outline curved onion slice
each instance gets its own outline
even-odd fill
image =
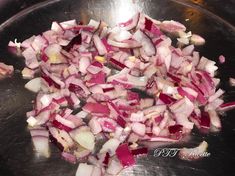
[[[207,149],[208,145],[209,144],[205,141],[201,142],[203,143],[200,143],[198,147],[192,148],[185,148],[181,149],[179,153],[179,157],[184,160],[190,160],[188,161],[195,160],[199,159],[203,157]]]

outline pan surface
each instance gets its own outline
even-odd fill
[[[87,23],[91,17],[97,20],[102,19],[112,26],[116,23],[129,18],[138,11],[142,11],[153,18],[161,20],[176,20],[186,25],[187,29],[202,36],[206,39],[206,44],[196,49],[204,56],[216,61],[219,66],[217,77],[221,79],[220,87],[226,91],[224,98],[225,102],[235,100],[235,88],[229,86],[228,81],[228,77],[235,77],[235,27],[212,13],[197,6],[193,6],[182,1],[166,0],[50,0],[31,7],[19,13],[0,25],[0,62],[13,65],[15,69],[15,73],[12,77],[0,81],[0,176],[74,176],[77,168],[77,166],[60,159],[60,152],[51,144],[52,155],[49,159],[37,158],[33,151],[31,138],[27,128],[25,113],[33,108],[31,102],[36,96],[25,89],[24,84],[28,81],[22,79],[20,71],[25,66],[21,56],[17,56],[8,51],[7,45],[9,41],[16,38],[20,41],[49,29],[52,21],[62,21],[73,19]],[[208,151],[211,155],[198,161],[188,162],[180,160],[176,157],[171,158],[167,157],[154,157],[154,150],[160,147],[156,144],[152,144],[152,150],[147,157],[141,157],[133,168],[124,170],[120,175],[133,176],[165,176],[169,175],[180,176],[200,176],[233,175],[235,172],[234,162],[235,164],[235,110],[228,112],[222,116],[222,130],[217,133],[204,134],[194,130],[192,135],[188,136],[188,140],[182,143],[168,146],[169,147],[195,146],[205,139],[209,144]],[[217,58],[222,53],[226,58],[225,64],[219,65]]]

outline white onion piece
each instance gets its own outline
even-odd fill
[[[77,113],[76,116],[80,118],[87,118],[85,117],[89,114],[88,113],[84,111],[81,111]]]
[[[31,91],[36,93],[40,91],[41,87],[41,79],[42,78],[38,77],[36,78],[35,78],[31,80],[25,84],[25,88]]]
[[[101,23],[92,19],[91,18],[88,24],[88,26],[93,26],[96,30],[99,26],[100,24]]]
[[[123,30],[122,30],[118,31],[118,32],[114,34],[114,39],[119,42],[130,39],[132,35],[130,32]]]
[[[130,121],[135,122],[144,122],[146,119],[146,117],[145,117],[143,112],[141,111],[139,111],[135,113],[131,113],[130,120]]]
[[[178,22],[172,20],[170,21],[164,21],[160,24],[160,28],[164,31],[171,33],[178,33],[180,31],[185,31],[186,29],[186,27],[182,24]]]
[[[92,118],[89,122],[89,124],[88,124],[91,129],[91,130],[93,134],[97,134],[101,132],[102,130],[102,128],[99,122],[94,118]]]
[[[43,136],[48,138],[49,136],[49,132],[45,129],[38,129],[34,128],[36,129],[32,128],[34,129],[30,129],[30,133],[32,137],[37,136]]]
[[[74,128],[77,126],[71,121],[64,118],[57,114],[55,117],[55,121],[56,120],[62,124],[68,127],[73,129]]]
[[[229,80],[229,82],[231,86],[235,86],[235,78],[230,77]]]
[[[21,72],[24,79],[30,79],[34,78],[35,71],[26,67],[21,71],[23,72]]]
[[[148,141],[155,142],[178,142],[178,140],[165,137],[157,136],[158,137],[154,137],[148,138]]]
[[[146,128],[144,124],[136,122],[132,123],[132,128],[133,132],[134,132],[139,135],[142,136],[144,136],[146,131]]]
[[[99,53],[99,55],[103,55],[107,54],[107,52],[106,48],[102,42],[98,35],[94,35],[93,38],[94,43]]]
[[[69,29],[77,25],[77,23],[75,19],[66,21],[60,23],[60,26],[64,29]]]
[[[218,67],[214,65],[217,63],[204,57],[201,57],[200,61],[197,67],[199,69],[201,69],[206,71],[211,74],[209,75],[212,77],[214,77],[215,73],[215,72],[218,68]]]
[[[77,142],[83,147],[87,149],[92,151],[94,149],[95,145],[95,138],[93,134],[89,131],[81,131],[81,132],[76,134],[75,137],[76,142]]]
[[[58,142],[63,146],[64,150],[67,150],[68,148],[73,146],[74,144],[73,140],[71,138],[68,133],[63,130],[60,130],[54,127],[49,127],[49,131],[50,133],[57,141]]]
[[[76,172],[76,176],[92,176],[92,174],[94,167],[93,165],[89,165],[85,163],[80,163]]]
[[[35,35],[31,36],[30,38],[26,39],[21,43],[21,47],[26,48],[32,47],[31,46],[32,42],[34,41]]]
[[[100,167],[96,166],[94,166],[92,173],[92,175],[90,176],[102,176],[102,169]]]
[[[78,68],[81,73],[86,74],[87,73],[87,69],[90,65],[90,59],[87,57],[81,57],[79,63],[79,67]]]
[[[31,116],[27,119],[28,126],[29,124],[32,128],[33,127],[37,124],[37,119],[35,117]]]
[[[139,86],[145,86],[147,83],[147,77],[144,76],[140,77],[136,77],[129,74],[125,75],[127,76],[128,82],[138,87]]]
[[[108,167],[106,171],[108,174],[114,175],[118,175],[119,173],[123,168],[123,167],[120,162],[115,160],[116,159],[112,159],[110,162]]]
[[[157,53],[158,55],[160,60],[165,63],[167,70],[169,70],[171,63],[171,59],[172,55],[171,57],[171,52],[169,48],[167,47],[161,46],[157,48]]]
[[[224,94],[224,91],[221,89],[219,89],[215,92],[217,93],[215,93],[209,97],[208,101],[211,102],[212,102],[216,99],[220,97],[220,96]]]
[[[221,121],[216,111],[214,110],[209,110],[208,112],[210,119],[211,124],[215,127],[217,128],[221,128]]]
[[[98,152],[103,153],[109,152],[110,156],[113,156],[114,155],[117,148],[120,144],[120,141],[118,139],[112,138],[110,139],[104,143],[100,151]]]
[[[147,55],[147,56],[151,56],[155,55],[156,51],[156,50],[150,38],[143,33],[142,31],[138,30],[134,33],[133,37],[135,40],[141,43],[144,50]]]
[[[38,154],[48,158],[50,156],[49,145],[49,138],[44,136],[33,136],[32,138],[33,144],[35,149]]]
[[[200,36],[196,34],[193,34],[190,39],[190,42],[195,45],[201,45],[205,44],[205,39]]]
[[[136,13],[131,19],[126,22],[120,23],[119,25],[122,29],[126,30],[130,30],[136,27],[140,17],[140,13]]]
[[[28,48],[26,48],[22,53],[23,57],[24,55],[25,60],[25,64],[31,69],[35,69],[39,67],[39,63],[37,59],[36,52],[30,47]]]
[[[154,105],[154,99],[150,98],[142,98],[140,101],[140,109],[143,109],[148,108]]]
[[[56,33],[60,33],[64,32],[64,30],[62,26],[57,22],[52,22],[51,29],[53,31],[58,32]]]
[[[190,46],[185,46],[187,47],[183,48],[182,53],[184,56],[188,56],[192,54],[194,50],[194,45],[188,45]]]
[[[109,40],[107,41],[109,45],[110,45],[121,48],[140,48],[141,46],[142,45],[138,42],[133,40],[129,40],[122,42],[115,41],[111,39],[107,39]]]
[[[31,44],[32,48],[38,53],[40,53],[42,49],[43,49],[48,45],[48,41],[40,35],[39,35],[37,36],[36,36]]]

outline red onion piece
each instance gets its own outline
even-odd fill
[[[73,48],[74,45],[80,45],[82,41],[82,39],[81,34],[79,34],[71,40],[68,45],[64,46],[63,47],[64,50],[67,51],[68,51],[72,48]]]
[[[179,125],[168,126],[168,129],[171,134],[180,133],[182,132],[182,127],[184,126],[177,124]]]
[[[140,17],[140,13],[138,13],[134,15],[131,19],[126,22],[122,23],[119,23],[119,26],[126,30],[130,30],[136,27]]]
[[[128,144],[124,143],[125,144],[121,144],[116,150],[116,152],[117,158],[118,158],[120,162],[123,166],[124,167],[130,166],[135,164],[135,160],[133,156],[128,147]]]
[[[104,159],[103,164],[108,165],[110,157],[109,153],[107,151]]]
[[[101,40],[98,35],[94,35],[93,38],[94,43],[99,53],[99,55],[105,55],[107,52],[106,48]]]
[[[220,60],[218,61],[222,64],[225,63],[225,57],[222,55],[220,55],[218,59]]]
[[[117,122],[123,129],[126,125],[126,121],[120,116],[118,116],[116,122],[117,120]]]
[[[23,57],[24,55],[25,61],[26,66],[30,68],[31,69],[35,69],[39,67],[39,63],[36,56],[36,52],[31,48],[30,47],[26,49],[22,52]]]
[[[65,152],[61,152],[63,153],[61,154],[64,159],[69,162],[73,164],[75,164],[77,161],[76,155],[75,157],[73,154]]]
[[[155,55],[156,51],[156,49],[153,44],[152,41],[146,34],[139,30],[138,30],[134,33],[133,37],[135,40],[141,43],[144,50],[147,55],[147,56],[151,56]]]
[[[143,155],[147,155],[148,153],[148,148],[144,147],[143,148],[139,148],[132,150],[131,151],[132,155],[136,156]]]
[[[102,104],[96,103],[87,102],[85,106],[83,106],[83,110],[90,113],[106,114],[108,115],[110,112],[110,111],[107,106]]]
[[[178,22],[172,20],[170,21],[163,21],[160,25],[161,30],[171,33],[176,33],[180,31],[185,31],[186,29],[186,27],[182,24]]]
[[[201,121],[201,123],[200,124],[202,128],[209,129],[210,127],[210,120],[208,112],[203,112],[200,119]]]
[[[159,99],[165,103],[166,104],[170,104],[175,102],[177,100],[165,94],[161,93],[160,92]]]

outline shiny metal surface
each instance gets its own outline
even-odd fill
[[[51,0],[39,4],[30,8],[26,9],[7,21],[0,26],[0,61],[5,63],[14,65],[16,70],[13,77],[0,81],[0,176],[7,176],[71,176],[75,175],[77,165],[70,164],[60,158],[59,151],[51,144],[52,155],[49,159],[39,158],[34,154],[30,137],[25,120],[25,112],[29,111],[32,107],[31,103],[35,95],[24,89],[24,84],[27,82],[21,78],[20,71],[24,65],[22,58],[16,56],[8,51],[7,46],[8,41],[16,38],[21,41],[30,36],[44,31],[50,27],[51,22],[55,20],[62,21],[75,18],[86,23],[90,18],[97,19],[101,19],[112,25],[119,21],[125,20],[130,17],[137,11],[141,11],[154,18],[162,20],[167,19],[172,19],[184,23],[188,29],[205,37],[207,45],[197,48],[203,55],[216,61],[219,54],[224,54],[227,59],[225,64],[219,66],[218,76],[222,79],[220,87],[227,91],[224,99],[227,101],[235,100],[235,89],[228,85],[228,78],[235,75],[235,30],[234,26],[215,15],[205,10],[198,6],[193,6],[183,1],[167,0],[59,0]],[[176,157],[172,158],[156,157],[153,156],[153,150],[159,148],[158,144],[152,144],[152,150],[147,157],[142,157],[138,159],[137,165],[130,169],[123,171],[120,175],[133,176],[165,176],[169,175],[176,176],[185,176],[234,175],[235,151],[234,152],[235,144],[235,111],[230,111],[222,117],[223,128],[221,132],[215,133],[204,134],[194,130],[193,134],[187,137],[188,139],[179,144],[170,145],[171,147],[192,146],[197,145],[200,141],[205,140],[209,143],[209,150],[212,155],[199,161],[189,162],[180,160]]]

